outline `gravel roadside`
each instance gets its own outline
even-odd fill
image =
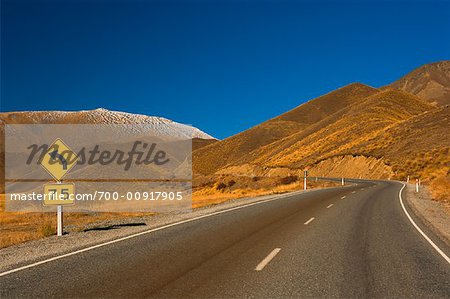
[[[450,247],[450,215],[446,211],[442,203],[433,200],[429,191],[426,186],[421,186],[420,193],[415,193],[415,184],[407,184],[406,193],[406,199],[410,207],[423,223],[438,236]]]

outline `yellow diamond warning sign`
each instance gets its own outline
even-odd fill
[[[67,205],[74,204],[74,184],[44,184],[44,199],[43,204],[47,206],[52,205]]]
[[[53,143],[49,148],[45,154],[41,162],[42,167],[52,176],[59,182],[69,171],[76,163],[78,159],[78,157],[62,140],[58,138]]]

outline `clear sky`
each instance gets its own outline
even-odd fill
[[[422,64],[450,58],[450,1],[444,1],[289,1],[109,1],[103,0],[81,1],[17,1],[1,0],[1,111],[36,110],[82,110],[102,107],[110,109],[165,117],[180,122],[194,125],[216,137],[223,138],[239,132],[341,86],[357,81],[377,87],[391,82]]]

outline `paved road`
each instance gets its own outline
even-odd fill
[[[0,297],[193,297],[271,297],[411,297],[415,298],[436,297],[450,297],[450,265],[430,245],[411,224],[401,207],[398,196],[402,184],[394,182],[363,182],[352,187],[327,189],[295,195],[203,218],[67,257],[0,277]],[[448,255],[448,249],[429,230],[423,229]]]

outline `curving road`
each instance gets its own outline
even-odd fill
[[[22,270],[0,276],[0,297],[195,297],[264,297],[407,297],[411,298],[450,297],[450,265],[411,224],[400,203],[398,194],[403,185],[397,182],[358,181],[357,185],[344,188],[333,188],[287,196],[179,224]],[[444,244],[418,220],[406,206],[407,211],[422,230],[449,257],[449,248]]]

